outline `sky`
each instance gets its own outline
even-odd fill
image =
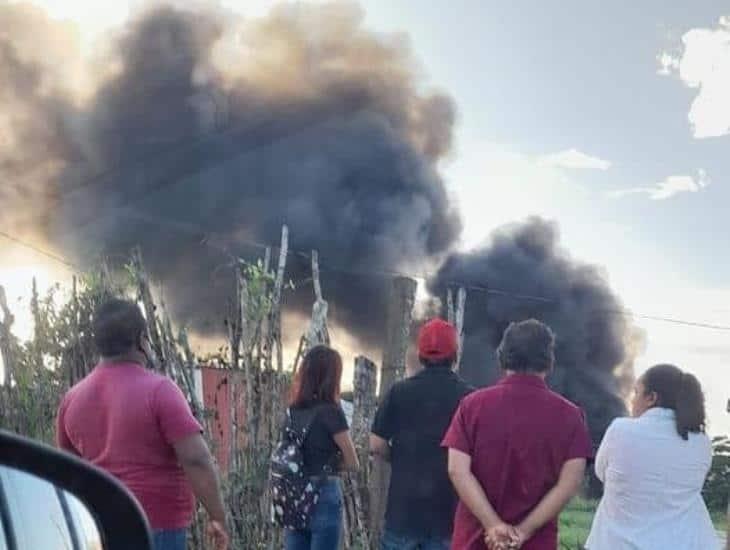
[[[458,110],[455,150],[442,167],[449,190],[461,207],[465,226],[462,247],[467,249],[484,241],[495,227],[536,213],[559,221],[563,245],[577,258],[602,265],[613,287],[630,310],[645,317],[662,317],[730,327],[730,218],[727,214],[730,197],[730,4],[718,1],[688,2],[643,1],[639,9],[636,2],[452,0],[448,3],[405,0],[361,0],[368,27],[384,33],[406,33],[420,64],[424,87],[446,90],[455,100]],[[696,374],[705,388],[711,433],[730,433],[730,415],[725,410],[730,393],[730,331],[657,321],[637,316],[635,322],[647,332],[647,343],[636,367],[638,374],[657,362],[672,362]],[[108,26],[121,22],[141,1],[104,3],[87,0],[36,0],[55,16],[78,22],[88,45]],[[264,14],[276,0],[222,0],[221,4],[252,18]]]

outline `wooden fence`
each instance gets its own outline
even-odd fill
[[[212,436],[224,417],[227,449],[216,449],[222,468],[222,480],[234,549],[281,549],[281,532],[270,523],[267,479],[269,458],[276,441],[290,380],[307,348],[320,343],[330,344],[327,323],[328,305],[320,282],[317,252],[312,253],[313,304],[311,320],[300,340],[298,352],[290,369],[284,367],[281,324],[282,296],[287,287],[288,229],[284,226],[275,266],[269,249],[258,262],[248,263],[233,257],[231,264],[234,282],[227,319],[227,349],[206,361],[227,372],[225,393],[216,392],[216,407],[206,409],[196,390],[195,373],[201,363],[192,352],[185,329],[175,329],[164,303],[155,300],[156,294],[139,249],[133,251],[121,276],[104,264],[94,271],[74,278],[69,299],[60,304],[53,292],[41,297],[33,283],[31,305],[35,328],[31,342],[21,342],[13,335],[13,316],[0,285],[0,353],[5,369],[5,383],[0,386],[0,427],[51,443],[56,409],[61,395],[85,375],[97,360],[91,340],[91,317],[96,306],[110,296],[126,296],[136,299],[144,309],[154,354],[154,368],[172,378],[183,389],[196,415],[203,421],[212,444],[220,445],[220,439]],[[371,462],[368,450],[369,433],[376,406],[377,365],[367,357],[358,357],[354,364],[352,432],[362,469],[344,477],[345,509],[344,549],[375,550],[382,526],[388,478],[387,464]],[[414,280],[396,277],[392,286],[379,389],[381,394],[403,376],[416,287]],[[191,549],[204,549],[204,514],[199,511],[191,533]],[[456,311],[451,304],[450,315],[463,316],[463,298],[460,294]],[[226,415],[220,414],[221,407],[227,407]]]

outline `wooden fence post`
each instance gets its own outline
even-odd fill
[[[277,360],[276,368],[277,372],[283,372],[283,361],[281,341],[281,296],[284,284],[284,278],[288,252],[289,230],[285,224],[282,228],[280,251],[279,258],[272,296],[271,314],[269,320],[267,348],[267,368],[271,369],[273,360],[274,346],[277,348]]]
[[[355,360],[353,387],[353,409],[352,428],[353,440],[363,463],[367,465],[367,459],[369,455],[369,438],[371,423],[374,417],[376,405],[376,382],[377,376],[375,363],[363,356],[358,356]]]
[[[406,277],[399,277],[394,279],[388,306],[388,315],[386,325],[386,342],[383,352],[383,357],[380,376],[379,395],[380,400],[384,397],[396,381],[404,376],[406,356],[408,347],[413,308],[415,301],[416,281]],[[376,460],[373,466],[371,485],[371,510],[370,520],[371,546],[376,548],[382,534],[385,509],[390,476],[390,466],[382,460]]]
[[[165,356],[159,327],[157,321],[156,307],[153,300],[148,276],[144,267],[141,250],[138,246],[132,251],[132,263],[134,267],[135,275],[139,297],[142,302],[145,311],[149,336],[156,357],[148,359],[154,363],[155,368],[161,369],[165,374],[169,374],[168,367]]]
[[[447,288],[447,304],[446,308],[447,312],[447,320],[450,324],[454,324],[455,316],[453,296],[453,292],[451,288]]]
[[[455,311],[454,320],[455,327],[459,338],[459,346],[456,364],[454,368],[458,372],[461,365],[461,359],[463,351],[463,336],[464,320],[466,296],[466,289],[462,287],[458,289],[456,309]]]
[[[345,492],[345,517],[346,523],[344,547],[348,549],[353,548],[364,549],[369,545],[368,538],[368,521],[370,506],[369,481],[370,477],[369,444],[369,437],[370,429],[375,412],[376,400],[376,380],[377,376],[375,364],[364,356],[358,356],[355,360],[353,384],[353,412],[351,426],[351,432],[360,463],[360,471],[348,474],[344,480]]]
[[[312,317],[306,333],[302,348],[299,351],[295,363],[298,363],[299,355],[303,355],[314,346],[320,344],[329,345],[330,341],[329,333],[327,325],[328,303],[324,300],[320,280],[318,252],[315,250],[312,251],[312,275],[315,298],[312,311]]]

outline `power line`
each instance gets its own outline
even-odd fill
[[[21,246],[53,260],[74,270],[79,270],[81,269],[60,256],[39,247],[3,231],[0,230],[0,236]]]
[[[636,318],[679,325],[712,330],[730,331],[730,325],[724,325],[686,320],[677,318],[643,314],[634,312],[628,309],[596,309],[595,312]],[[417,274],[394,270],[374,269],[356,271],[340,267],[323,264],[320,257],[320,270],[339,273],[353,276],[370,277],[374,276],[383,277],[408,277],[425,283],[437,274],[428,272]],[[227,245],[218,243],[219,237],[205,232],[196,225],[186,222],[158,219],[145,215],[140,214],[136,216],[148,221],[172,225],[176,229],[202,236],[201,244],[212,248],[231,257],[241,257],[232,254]],[[455,288],[459,287],[472,291],[526,301],[532,301],[558,304],[559,300],[547,297],[513,292],[479,285],[467,284],[454,280],[444,281],[448,287]],[[30,249],[75,270],[81,270],[77,266],[56,255],[0,230],[0,235],[20,245]],[[275,250],[280,247],[245,239],[233,239],[231,244],[247,245],[262,250],[268,249]],[[311,260],[311,253],[294,249],[288,249],[287,255],[292,255]]]
[[[101,183],[109,176],[115,173],[140,164],[149,158],[180,153],[190,148],[200,147],[213,138],[222,137],[242,130],[255,131],[272,122],[269,118],[256,121],[248,121],[192,136],[184,136],[159,149],[145,151],[136,157],[121,161],[91,176],[63,189],[51,197],[58,200],[81,189]],[[525,294],[521,294],[489,287],[463,283],[456,281],[446,281],[452,287],[462,287],[468,290],[522,300],[552,303],[558,303],[557,299]],[[324,265],[320,267],[324,271],[337,272],[354,276],[401,276],[419,280],[425,282],[434,277],[435,273],[415,274],[391,270],[360,270],[356,271]],[[690,321],[673,318],[640,314],[627,310],[598,310],[602,312],[635,317],[650,320],[716,330],[730,330],[730,326]],[[0,230],[0,236],[77,271],[82,269],[63,258],[5,232]],[[124,208],[157,192],[163,188],[178,183],[179,179],[172,177],[163,177],[139,195],[134,195],[116,207]],[[284,135],[274,135],[270,141],[260,142],[253,147],[228,152],[225,156],[238,156],[271,144],[304,131],[312,124],[310,120],[305,120],[303,126],[295,125],[293,130]],[[207,232],[198,227],[195,231],[203,236],[203,243],[229,255],[228,249],[215,245]],[[235,244],[247,244],[261,249],[278,248],[261,243],[236,239]],[[340,112],[333,112],[323,120],[314,115],[314,120],[319,124],[328,122],[329,118],[335,118]],[[75,229],[86,227],[101,215],[97,214],[76,226]],[[290,250],[288,254],[295,254],[305,258],[312,259],[309,252]],[[168,81],[161,79],[153,84],[165,85]],[[190,173],[198,173],[202,168],[195,166]],[[227,94],[223,94],[227,103],[230,99]],[[183,226],[183,222],[168,222]],[[147,85],[143,90],[151,88]]]
[[[176,230],[203,236],[201,243],[232,256],[229,246],[219,241],[224,240],[231,244],[247,245],[262,250],[271,249],[276,251],[279,247],[248,239],[224,239],[206,231],[198,225],[192,223],[166,219],[140,213],[133,215],[145,221],[161,225],[166,225]],[[730,331],[730,326],[681,319],[636,313],[628,309],[601,309],[596,312],[637,318],[705,329]],[[434,278],[437,274],[432,272],[417,274],[394,270],[352,270],[323,263],[320,257],[320,270],[324,272],[329,271],[355,276],[409,277],[425,283],[429,280]],[[479,292],[491,295],[502,296],[520,300],[548,303],[559,303],[558,299],[541,296],[519,293],[478,285],[464,283],[463,281],[450,280],[445,283],[452,288],[462,287],[467,290]],[[311,252],[289,248],[287,254],[301,257],[311,261]]]
[[[730,326],[699,322],[690,321],[674,318],[639,314],[633,313],[629,311],[629,313],[635,317],[647,320],[670,323],[677,324],[699,328],[702,328],[716,330],[730,331]]]
[[[326,124],[344,115],[358,112],[360,108],[351,108],[348,104],[335,110],[323,107],[303,114],[292,110],[291,116],[283,116],[273,120],[263,115],[257,118],[241,120],[197,135],[183,137],[163,148],[146,151],[136,157],[122,161],[87,178],[78,181],[66,187],[50,197],[58,201],[82,189],[102,184],[115,173],[134,169],[148,159],[156,157],[176,157],[178,161],[169,165],[167,172],[139,193],[131,193],[118,203],[114,205],[114,209],[121,209],[143,200],[170,186],[178,184],[182,179],[201,172],[209,166],[211,161],[201,162],[195,152],[219,139],[227,137],[232,138],[241,132],[258,135],[257,143],[248,147],[222,147],[221,152],[213,157],[224,161],[230,158],[242,156],[263,147],[269,147],[283,140],[300,134],[312,127]],[[92,211],[92,215],[77,223],[68,233],[78,232],[105,215],[104,211]],[[32,223],[34,218],[29,218],[27,223]]]

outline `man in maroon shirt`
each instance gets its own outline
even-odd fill
[[[66,394],[59,408],[56,437],[58,446],[87,460],[117,477],[137,498],[146,514],[152,529],[155,550],[184,550],[187,530],[191,522],[194,510],[194,496],[198,497],[210,515],[209,529],[217,550],[226,550],[228,541],[225,525],[225,514],[216,471],[210,452],[201,434],[201,426],[193,416],[183,394],[172,381],[145,368],[150,353],[146,323],[138,306],[132,302],[114,299],[102,305],[96,312],[93,324],[93,336],[102,360],[88,376]]]
[[[530,550],[556,550],[558,542],[557,518],[561,510],[578,491],[583,480],[587,458],[592,457],[592,445],[582,411],[575,405],[548,389],[545,378],[554,365],[554,335],[548,327],[536,320],[529,320],[508,326],[497,352],[499,363],[506,376],[496,385],[471,394],[463,400],[442,443],[449,448],[449,473],[460,499],[455,519],[451,550],[475,550],[511,548]]]

